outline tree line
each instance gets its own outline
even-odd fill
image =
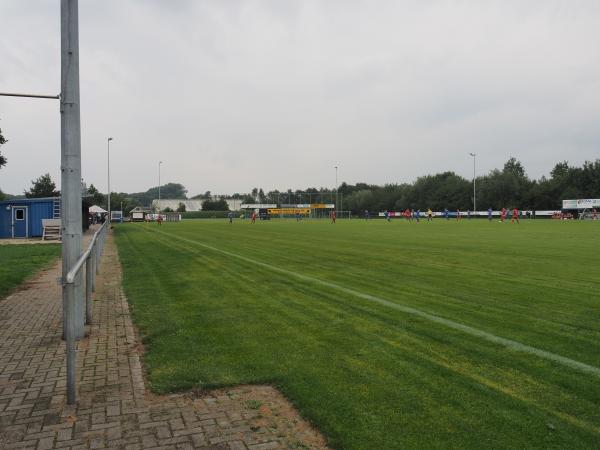
[[[566,161],[557,163],[551,171],[549,177],[542,176],[539,180],[529,178],[522,164],[514,158],[510,158],[501,169],[495,169],[475,179],[477,210],[509,208],[540,210],[561,210],[563,199],[592,198],[600,198],[600,159],[585,162],[581,167],[570,166]],[[473,180],[465,178],[453,172],[445,172],[432,175],[422,176],[412,183],[378,185],[362,183],[352,184],[342,183],[339,187],[339,209],[359,214],[365,210],[374,211],[415,209],[452,210],[460,209],[465,211],[473,208]],[[310,199],[314,203],[329,203],[336,200],[335,190],[324,188],[309,188],[302,190],[275,191],[265,192],[261,189],[254,188],[247,196],[248,201],[274,202],[281,198],[287,203],[308,203]]]
[[[227,197],[240,199],[246,203],[298,204],[303,203],[335,203],[336,197],[340,200],[337,208],[359,214],[365,210],[374,211],[414,209],[453,210],[460,209],[465,211],[473,208],[473,182],[452,172],[445,172],[420,177],[412,183],[378,185],[363,183],[350,184],[343,182],[338,189],[309,187],[301,190],[267,191],[256,187],[247,193],[236,193]],[[544,176],[537,180],[529,178],[522,164],[514,158],[510,158],[501,169],[495,169],[475,179],[477,210],[509,208],[540,210],[557,210],[561,208],[563,199],[600,198],[600,159],[585,162],[581,167],[571,166],[565,161],[556,164],[548,177]],[[129,211],[137,206],[149,207],[154,199],[158,199],[158,185],[144,192],[132,193],[117,192],[111,193],[111,205]],[[32,181],[32,187],[23,194],[28,197],[48,197],[60,195],[48,173]],[[225,197],[216,198],[207,191],[191,198],[203,200],[203,210],[227,211]],[[187,189],[180,183],[168,183],[161,186],[161,199],[187,199]],[[107,209],[107,197],[92,184],[88,187],[88,197],[92,203]],[[185,210],[184,206],[180,205],[179,210]]]

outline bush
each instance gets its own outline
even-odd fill
[[[230,211],[190,211],[181,213],[182,219],[199,219],[220,218],[227,218]]]
[[[209,199],[202,201],[202,210],[205,211],[224,211],[228,210],[228,205],[225,199],[222,199],[213,201]]]

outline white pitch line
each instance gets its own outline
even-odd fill
[[[506,338],[466,325],[411,307],[392,302],[382,298],[344,287],[334,283],[326,281],[259,261],[197,241],[158,231],[161,234],[194,244],[228,256],[266,268],[276,272],[291,276],[301,280],[307,281],[343,292],[359,298],[371,301],[405,313],[411,314],[482,339],[498,344],[515,351],[531,354],[547,360],[552,361],[588,374],[600,377],[600,368],[569,358]]]

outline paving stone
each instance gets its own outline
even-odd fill
[[[245,444],[241,441],[233,441],[228,443],[229,445],[229,449],[232,450],[247,450],[247,448]]]
[[[111,235],[107,241],[94,296],[94,324],[87,327],[87,337],[77,343],[78,373],[78,403],[72,406],[66,405],[66,368],[65,345],[61,338],[62,305],[61,288],[55,281],[60,275],[60,261],[42,271],[21,290],[0,301],[0,448],[63,449],[92,449],[115,448],[132,450],[154,448],[184,449],[201,448],[240,450],[255,449],[288,448],[303,441],[306,429],[286,441],[265,426],[256,425],[259,417],[256,411],[248,409],[244,397],[252,388],[265,393],[265,403],[277,392],[271,387],[243,387],[223,390],[197,398],[191,395],[172,395],[160,397],[147,393],[136,331],[131,321],[129,306],[121,286],[121,268]],[[305,447],[326,448],[321,437]]]

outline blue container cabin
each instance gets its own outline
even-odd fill
[[[12,199],[0,201],[0,238],[18,238],[41,237],[43,233],[42,219],[49,219],[60,218],[60,197],[52,197],[48,198],[34,198]]]

